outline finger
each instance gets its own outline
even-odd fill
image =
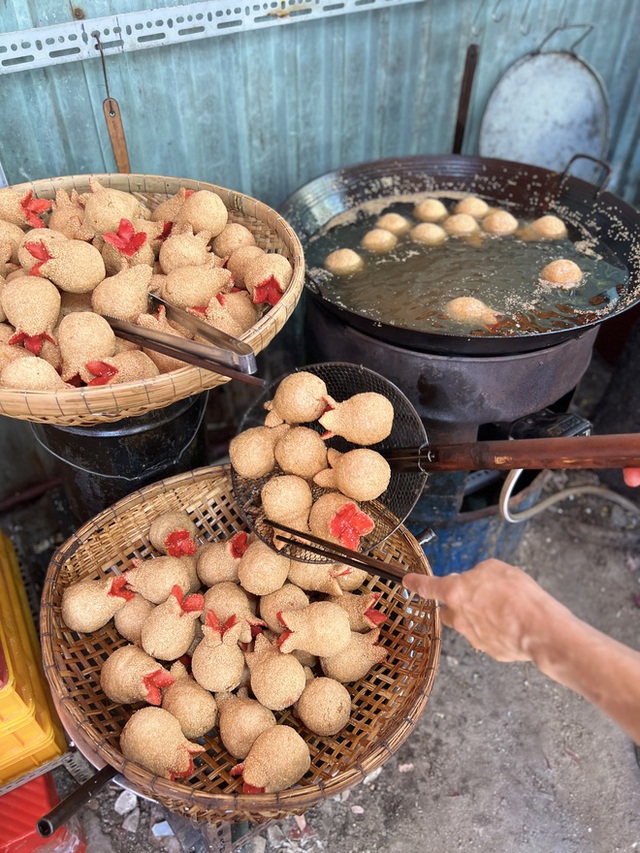
[[[441,597],[445,594],[445,578],[437,578],[433,576],[411,573],[404,576],[403,580],[403,584],[406,589],[417,594],[421,597],[426,599],[445,600]]]
[[[625,484],[630,487],[635,487],[640,486],[640,468],[627,468],[623,470],[623,475]]]

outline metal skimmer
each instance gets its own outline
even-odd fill
[[[340,403],[360,392],[376,392],[390,400],[394,408],[394,418],[392,432],[384,441],[371,445],[371,449],[381,452],[409,446],[422,446],[427,440],[423,423],[413,406],[397,386],[377,373],[359,365],[343,362],[329,362],[297,368],[295,372],[306,371],[322,378],[326,385],[328,394]],[[392,472],[388,489],[375,501],[358,503],[359,507],[373,519],[375,526],[371,533],[361,538],[360,551],[366,553],[390,536],[408,516],[421,494],[426,481],[426,474],[420,470],[409,473]],[[260,496],[261,490],[268,480],[284,473],[278,465],[264,477],[250,480],[242,477],[232,468],[232,482],[238,507],[249,528],[265,543],[275,548],[273,528],[266,523]],[[239,432],[263,425],[266,414],[264,403],[272,399],[283,375],[267,387],[262,394],[246,412],[240,424]],[[306,549],[303,543],[292,543],[284,546],[279,552],[299,561],[325,563],[327,559]],[[349,443],[339,436],[327,440],[327,446],[344,453],[359,446]],[[312,484],[314,501],[328,490]],[[322,434],[325,430],[318,422],[302,424]]]

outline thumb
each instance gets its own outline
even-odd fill
[[[411,573],[404,576],[403,581],[403,586],[408,590],[418,594],[421,598],[441,600],[443,578],[437,578],[433,576],[414,573]]]

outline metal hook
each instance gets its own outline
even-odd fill
[[[491,13],[491,17],[494,22],[500,22],[504,17],[504,11],[498,17],[497,12],[503,0],[496,0],[495,5]]]
[[[525,24],[531,5],[531,0],[527,0],[527,2],[521,17],[519,29],[521,34],[525,36],[529,34],[531,30],[531,23]]]
[[[478,4],[478,8],[471,25],[471,32],[474,37],[478,37],[481,31],[478,25],[479,20],[484,10],[486,4],[486,0],[480,0],[482,1]]]
[[[545,38],[536,50],[535,53],[541,52],[544,45],[558,32],[574,28],[580,28],[586,31],[568,48],[568,52],[573,53],[578,44],[586,38],[594,28],[594,24],[564,24],[554,28]]]

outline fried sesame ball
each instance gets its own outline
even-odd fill
[[[411,222],[405,217],[397,213],[390,212],[381,216],[375,223],[376,227],[389,231],[398,236],[405,234],[411,229]]]
[[[484,325],[489,325],[496,322],[499,315],[492,309],[483,302],[473,297],[458,297],[447,302],[444,307],[444,311],[450,318],[459,322],[472,324],[477,323]]]
[[[264,789],[264,793],[274,793],[291,787],[306,773],[310,766],[310,755],[308,746],[301,736],[291,727],[286,725],[277,725],[269,728],[258,736],[244,762],[243,777],[245,783],[257,788]]]
[[[326,466],[327,452],[326,444],[317,432],[307,427],[297,426],[287,431],[275,446],[275,459],[285,473],[293,474],[306,479],[310,479]]]
[[[482,221],[482,227],[485,232],[497,236],[504,236],[514,234],[518,227],[518,220],[511,214],[508,211],[498,210],[487,215]]]
[[[330,472],[321,471],[316,477],[315,482],[322,487],[336,489],[345,495],[359,501],[371,501],[379,497],[387,488],[390,482],[391,472],[390,466],[381,454],[368,448],[362,447],[332,458],[332,451],[329,457],[332,467]]]
[[[244,246],[256,246],[255,238],[249,229],[239,223],[228,223],[219,235],[215,237],[212,243],[212,247],[215,254],[222,258],[230,257],[235,250]]]
[[[462,199],[454,206],[454,214],[466,214],[471,216],[476,219],[481,219],[489,213],[489,206],[486,202],[479,198],[474,196],[469,196]]]
[[[352,275],[363,269],[364,265],[363,260],[359,254],[353,250],[348,248],[342,248],[334,251],[327,255],[324,261],[324,267],[330,272],[335,275],[342,276]]]
[[[562,239],[567,236],[567,230],[565,225],[560,218],[554,215],[548,214],[537,219],[531,223],[531,228],[540,239],[553,240],[557,240]]]
[[[302,529],[296,526],[302,523],[307,517],[313,501],[312,492],[307,482],[303,479],[294,475],[283,475],[271,478],[261,490],[262,507],[268,519]]]
[[[214,697],[191,677],[187,675],[186,671],[182,664],[176,663],[171,669],[171,673],[177,679],[165,690],[162,701],[162,707],[177,719],[185,737],[190,738],[197,738],[202,736],[213,728],[216,722],[218,710]]]
[[[247,549],[241,558],[238,570],[238,578],[241,585],[247,592],[261,596],[270,594],[281,588],[289,575],[290,562],[289,558],[280,555],[262,541],[256,539]]]
[[[219,724],[220,738],[227,751],[236,758],[244,758],[249,752],[257,737],[268,728],[276,725],[276,719],[273,712],[261,705],[257,700],[230,694],[222,694],[218,700],[220,709]]]
[[[5,365],[0,374],[0,387],[15,388],[37,391],[47,391],[66,388],[68,387],[50,363],[41,358],[18,358]]]
[[[270,630],[277,634],[282,634],[284,627],[276,616],[278,612],[285,610],[301,609],[308,606],[309,599],[305,592],[297,586],[291,583],[285,583],[281,588],[272,593],[262,596],[260,600],[260,616],[267,624]]]
[[[567,259],[557,259],[544,267],[540,274],[540,278],[544,281],[565,289],[570,289],[581,282],[583,275],[582,271],[576,263]]]
[[[264,250],[255,245],[245,245],[234,250],[229,257],[226,264],[226,268],[231,272],[235,286],[240,287],[244,287],[244,274],[246,270],[256,258],[265,254]]]
[[[299,371],[286,376],[279,384],[272,401],[264,405],[272,414],[276,413],[285,422],[291,424],[308,423],[317,419],[325,411],[327,390],[325,382],[319,377],[307,371]]]
[[[444,219],[448,216],[448,211],[445,205],[438,199],[430,198],[424,200],[416,205],[413,212],[415,217],[421,221],[430,222],[438,222]]]
[[[323,677],[318,677],[308,682],[296,706],[297,712],[301,720],[310,731],[323,736],[335,735],[345,727],[349,721],[351,710],[351,697],[344,685],[334,679]]]
[[[117,631],[126,639],[133,643],[140,644],[143,624],[154,608],[154,604],[146,599],[141,595],[136,593],[132,599],[126,602],[124,606],[114,615],[114,623]]]
[[[462,213],[458,213],[450,216],[443,223],[444,230],[451,236],[466,236],[475,234],[480,229],[475,218],[468,214]]]
[[[411,229],[410,236],[413,241],[429,245],[436,245],[444,242],[447,238],[447,233],[441,226],[430,222],[422,222],[415,226]]]
[[[274,437],[269,427],[262,426],[248,429],[237,435],[231,440],[229,447],[230,461],[236,472],[242,477],[250,479],[258,478],[269,473],[275,467],[274,444]]]
[[[365,233],[361,241],[361,246],[369,251],[376,253],[385,253],[390,251],[397,245],[397,238],[395,234],[381,228],[375,228]]]

